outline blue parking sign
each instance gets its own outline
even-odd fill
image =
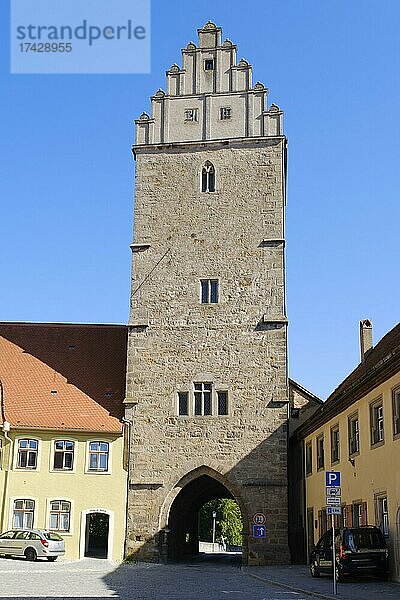
[[[326,486],[329,487],[339,487],[341,484],[341,474],[340,472],[332,471],[326,471]]]

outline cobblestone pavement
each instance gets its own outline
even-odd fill
[[[77,562],[58,561],[52,564],[41,561],[29,563],[22,559],[0,559],[0,598],[22,598],[29,600],[40,598],[77,600],[81,598],[95,600],[102,598],[145,600],[163,599],[170,600],[265,600],[310,600],[307,596],[280,589],[250,577],[242,572],[238,567],[228,563],[196,563],[181,565],[120,565],[93,559]]]
[[[270,582],[276,582],[292,590],[304,590],[318,597],[333,597],[333,582],[331,577],[327,576],[322,576],[319,578],[312,578],[309,574],[308,567],[294,565],[292,566],[248,567],[244,568],[244,572],[259,579]],[[345,600],[376,600],[380,596],[386,600],[400,600],[400,584],[380,581],[372,577],[354,578],[356,577],[346,577],[344,581],[338,584],[338,598]]]
[[[18,598],[26,600],[35,600],[40,598],[57,599],[64,598],[69,600],[111,598],[131,600],[237,600],[309,600],[313,597],[332,596],[332,582],[329,578],[311,579],[305,567],[252,567],[241,570],[229,561],[216,562],[198,561],[189,564],[163,565],[144,564],[134,565],[122,565],[103,560],[87,559],[83,561],[58,561],[51,564],[45,561],[30,563],[22,559],[0,559],[0,598]],[[386,599],[400,600],[400,585],[369,580],[349,580],[339,586],[339,598],[347,600],[375,600],[378,595]],[[273,585],[271,581],[278,583],[281,587]]]

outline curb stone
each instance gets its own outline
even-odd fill
[[[277,587],[300,593],[305,594],[309,596],[320,598],[324,600],[337,600],[341,597],[339,595],[335,596],[327,595],[320,592],[305,589],[296,587],[290,585],[275,581],[271,579],[247,572],[249,571],[245,568],[241,568],[242,572],[251,577]]]

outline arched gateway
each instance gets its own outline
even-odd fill
[[[245,60],[236,61],[236,46],[228,40],[222,42],[221,29],[209,22],[199,32],[198,46],[190,42],[182,52],[182,68],[174,64],[167,73],[166,91],[159,90],[152,99],[151,117],[145,113],[136,121],[136,160],[135,205],[131,305],[128,348],[126,418],[131,422],[127,538],[127,553],[144,560],[162,560],[195,551],[195,532],[198,507],[216,494],[229,494],[237,500],[242,512],[245,540],[245,563],[258,564],[287,561],[287,408],[286,333],[284,257],[284,227],[286,140],[282,132],[282,114],[277,106],[266,107],[267,89],[260,83],[252,85],[252,66]],[[212,179],[205,185],[198,181],[204,165],[212,165]],[[253,523],[255,513],[265,514],[266,528],[256,529]]]
[[[232,489],[230,484],[223,475],[208,467],[202,466],[192,471],[180,479],[168,495],[162,508],[160,519],[160,531],[164,531],[161,550],[163,558],[170,560],[178,560],[193,556],[199,552],[199,521],[198,517],[200,508],[210,500],[218,498],[227,498],[235,500],[240,508],[243,519],[246,513],[242,500],[238,496],[237,490]],[[247,557],[247,535],[243,536],[243,554]]]

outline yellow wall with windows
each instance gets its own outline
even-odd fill
[[[18,430],[12,429],[10,435],[14,447],[11,468],[6,483],[9,447],[0,429],[3,450],[2,463],[0,473],[0,493],[2,512],[0,516],[0,524],[2,531],[12,528],[14,499],[35,499],[34,528],[49,528],[50,500],[63,500],[71,502],[71,520],[69,532],[59,531],[60,535],[64,538],[66,547],[65,559],[81,559],[85,549],[85,526],[81,524],[86,521],[86,511],[94,511],[109,515],[110,537],[109,558],[122,561],[124,551],[127,473],[123,468],[123,435],[73,432],[57,432],[33,430]],[[103,441],[109,443],[109,457],[108,470],[104,472],[88,471],[88,441]],[[18,442],[21,438],[39,440],[37,469],[17,468]],[[75,442],[73,470],[54,470],[54,440],[70,440]]]
[[[395,577],[400,578],[400,435],[394,435],[392,400],[392,391],[400,385],[400,373],[392,377],[313,432],[304,439],[304,449],[310,441],[312,445],[312,474],[306,476],[306,508],[314,508],[314,524],[318,517],[318,511],[325,508],[325,470],[341,471],[342,504],[349,505],[358,501],[367,503],[367,524],[379,525],[377,516],[375,499],[377,495],[386,495],[388,507],[389,529],[389,545],[392,552],[392,566]],[[370,405],[380,397],[383,401],[384,431],[384,441],[373,445],[371,443],[370,415]],[[359,427],[359,452],[349,456],[348,418],[358,411]],[[331,429],[338,423],[340,436],[340,460],[335,463],[331,463]],[[317,453],[316,440],[322,433],[324,437],[324,468],[317,472]],[[314,528],[314,543],[318,540],[318,528]],[[352,458],[353,464],[348,458]]]

